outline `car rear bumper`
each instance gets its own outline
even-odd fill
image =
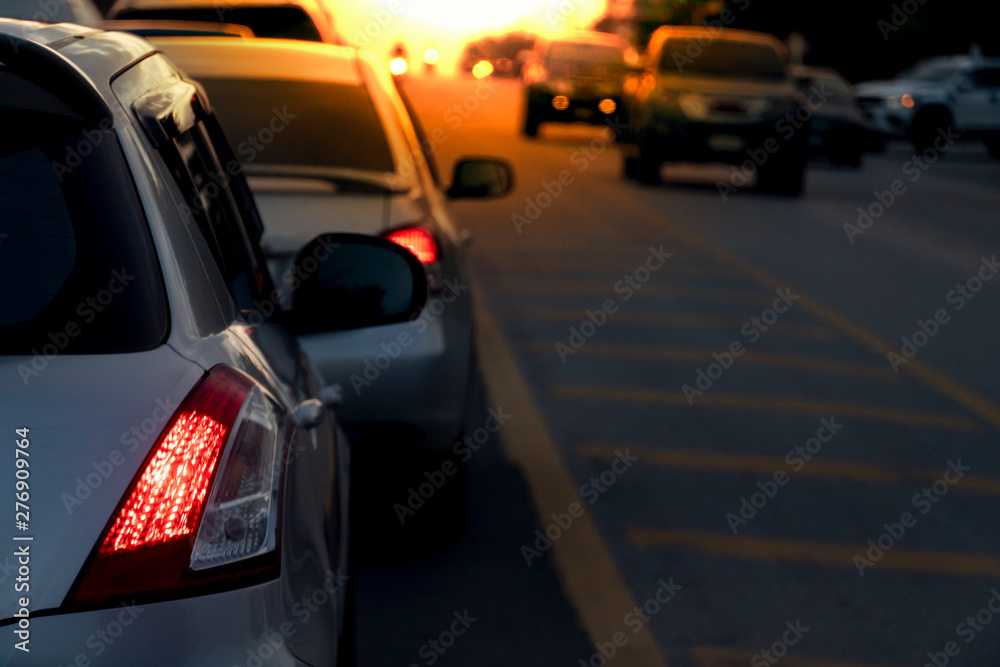
[[[584,122],[594,124],[603,124],[617,113],[620,113],[621,103],[621,93],[608,95],[570,93],[562,96],[568,100],[568,106],[563,109],[558,109],[552,104],[558,93],[542,91],[533,91],[529,93],[528,104],[532,114],[539,122]],[[599,106],[606,100],[611,100],[613,107],[603,112]]]
[[[201,667],[205,665],[271,665],[287,667],[308,667],[294,656],[290,646],[307,635],[317,635],[305,626],[324,622],[321,614],[301,622],[285,615],[280,581],[275,581],[216,594],[158,603],[122,605],[115,608],[30,618],[30,654],[14,648],[13,641],[7,642],[3,663],[9,665],[135,665],[174,667]],[[9,625],[4,633],[13,636]]]
[[[660,117],[654,120],[643,136],[643,149],[668,161],[741,163],[748,159],[751,151],[765,150],[765,145],[780,147],[774,153],[789,151],[792,147],[800,152],[805,146],[806,131],[796,131],[791,137],[786,138],[791,126],[783,133],[776,128],[777,119],[749,124],[729,124],[696,122],[684,119]]]

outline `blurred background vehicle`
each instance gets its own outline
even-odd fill
[[[248,38],[254,37],[252,30],[248,26],[234,24],[209,22],[162,20],[104,20],[100,22],[100,27],[105,30],[127,32],[141,37],[184,36],[202,36]]]
[[[1000,159],[1000,58],[974,54],[936,57],[921,61],[892,79],[859,83],[856,87],[857,101],[872,124],[887,135],[911,140],[919,152],[932,149],[941,132],[950,128],[965,139],[979,139],[985,143],[992,157]]]
[[[98,25],[101,19],[101,13],[92,0],[50,0],[43,2],[36,0],[3,0],[0,4],[0,17],[35,21],[47,23],[60,23],[65,22],[94,27]]]
[[[483,61],[490,65],[490,73],[500,78],[517,78],[521,76],[523,63],[518,57],[519,53],[533,48],[537,38],[532,34],[518,31],[514,31],[497,36],[489,36],[481,38],[467,44],[464,49],[460,64],[460,70],[469,73],[475,74],[475,67]],[[481,65],[480,72],[484,70]]]
[[[299,246],[328,228],[387,238],[411,249],[423,265],[432,288],[428,309],[412,322],[363,331],[306,335],[299,339],[327,382],[344,386],[344,400],[337,415],[355,439],[367,439],[383,447],[425,449],[444,457],[463,433],[475,368],[472,307],[463,250],[465,241],[448,212],[426,137],[421,137],[388,74],[354,49],[274,40],[251,40],[160,38],[153,43],[207,88],[225,131],[241,159],[264,220],[263,248],[275,280],[287,274]],[[454,198],[500,196],[512,187],[512,176],[505,163],[482,158],[457,164],[448,194]],[[255,150],[248,142],[264,128],[275,129],[269,142]],[[384,467],[406,467],[402,457],[382,461]]]
[[[535,137],[542,122],[571,123],[581,121],[593,124],[602,124],[617,111],[621,103],[622,87],[625,74],[625,43],[619,36],[602,33],[581,31],[539,44],[534,57],[524,57],[524,109],[523,134],[529,137]]]
[[[50,26],[0,19],[0,118],[11,131],[0,138],[0,210],[3,214],[0,270],[0,425],[19,464],[0,477],[0,492],[20,502],[1,511],[12,530],[17,512],[22,587],[4,586],[0,595],[0,624],[30,629],[22,648],[4,648],[4,664],[83,664],[92,650],[114,665],[239,664],[276,627],[295,627],[268,648],[284,665],[353,664],[352,572],[348,558],[350,452],[330,410],[336,394],[323,388],[286,322],[310,331],[402,323],[421,309],[427,298],[426,275],[411,253],[388,241],[350,234],[327,234],[297,249],[298,283],[288,318],[275,314],[275,292],[259,245],[261,222],[242,174],[203,93],[148,43],[134,36],[64,24]],[[128,628],[98,647],[94,628]],[[325,592],[304,620],[298,601]]]
[[[226,0],[222,2],[215,0],[119,0],[107,12],[108,19],[177,20],[236,24],[248,26],[256,36],[342,44],[346,43],[336,29],[335,19],[324,2],[317,0]]]
[[[765,155],[754,162],[758,190],[798,196],[803,190],[807,148],[808,122],[796,120],[792,115],[805,100],[791,74],[788,55],[783,44],[771,35],[739,30],[720,31],[708,39],[705,28],[665,26],[655,30],[649,44],[641,74],[633,74],[625,86],[629,121],[623,148],[625,176],[646,183],[660,182],[659,167],[666,161],[744,163],[760,150]]]
[[[864,152],[882,150],[886,136],[872,127],[858,105],[849,82],[833,69],[812,66],[794,65],[792,73],[799,83],[802,95],[813,96],[814,104],[808,107],[811,113],[808,140],[809,154],[827,157],[833,164],[860,168]]]

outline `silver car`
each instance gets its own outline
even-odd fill
[[[301,343],[315,361],[325,381],[343,386],[344,401],[337,414],[348,428],[371,437],[383,437],[389,428],[392,441],[446,455],[462,434],[474,367],[472,304],[463,255],[464,238],[447,211],[446,198],[503,196],[512,188],[512,173],[507,163],[487,158],[464,159],[456,163],[450,188],[443,193],[419,130],[384,67],[373,64],[356,49],[283,40],[244,40],[172,37],[153,40],[160,50],[205,87],[214,103],[221,123],[244,168],[265,223],[264,250],[276,280],[287,274],[293,255],[305,240],[328,228],[386,238],[407,247],[421,260],[431,285],[430,298],[424,310],[410,322],[356,332],[325,332],[301,337]]]
[[[422,308],[428,294],[424,271],[409,251],[385,240],[346,234],[319,234],[300,247],[286,291],[273,284],[260,249],[261,222],[240,170],[222,170],[233,158],[205,96],[145,40],[122,33],[105,33],[76,26],[0,21],[0,114],[5,128],[0,147],[0,425],[6,453],[0,469],[0,521],[6,546],[0,559],[0,621],[6,637],[0,662],[12,665],[347,665],[352,657],[348,536],[349,450],[326,405],[337,398],[320,384],[293,333],[405,321]],[[274,308],[285,297],[293,302],[289,311]]]

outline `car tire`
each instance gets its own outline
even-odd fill
[[[623,159],[623,175],[628,179],[647,185],[655,185],[661,183],[660,172],[661,161],[650,156],[648,150],[644,150],[640,144],[637,156],[625,156]]]
[[[988,151],[991,157],[995,159],[1000,159],[1000,132],[986,136],[985,143]]]
[[[913,121],[910,131],[911,140],[918,153],[922,153],[926,150],[934,148],[934,142],[938,137],[940,131],[950,126],[952,122],[951,115],[945,108],[933,108],[919,111]]]
[[[532,113],[530,106],[525,113],[523,128],[523,133],[526,137],[530,137],[532,138],[537,137],[540,124],[536,114]]]
[[[799,196],[804,192],[805,172],[805,160],[800,158],[770,165],[765,165],[759,168],[756,188],[759,192],[791,196]]]

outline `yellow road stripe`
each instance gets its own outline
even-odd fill
[[[661,312],[617,311],[609,320],[609,324],[694,328],[706,328],[728,330],[736,332],[747,322],[746,318],[710,313],[686,312]],[[586,318],[585,311],[578,308],[532,308],[506,307],[498,310],[506,316],[514,316],[537,320],[573,323],[579,324]],[[834,341],[841,339],[839,332],[828,327],[794,322],[778,321],[768,329],[767,335],[817,340]]]
[[[889,382],[899,382],[901,378],[886,365],[853,362],[831,358],[819,358],[806,355],[774,353],[747,349],[742,355],[736,358],[734,365],[747,364],[866,378]],[[694,348],[655,346],[598,344],[591,342],[577,350],[575,355],[668,362],[715,362],[714,355],[721,351],[715,348]],[[554,342],[531,341],[525,346],[527,350],[539,352],[554,352]]]
[[[625,530],[629,540],[637,549],[671,548],[711,555],[742,559],[803,563],[856,569],[853,557],[867,558],[868,544],[843,544],[813,541],[763,538],[630,527]],[[884,553],[869,571],[892,570],[966,576],[1000,577],[1000,559],[989,555],[902,548],[896,545]]]
[[[689,650],[701,667],[746,667],[757,654],[744,651],[706,647],[696,647]],[[880,667],[867,663],[849,662],[807,658],[791,655],[785,655],[780,660],[781,667]]]
[[[550,524],[552,513],[565,513],[571,504],[576,503],[582,507],[583,514],[552,545],[552,554],[568,598],[574,605],[592,641],[605,642],[622,628],[624,615],[637,604],[586,505],[580,502],[578,486],[567,468],[506,343],[482,296],[481,287],[473,277],[472,291],[477,317],[476,334],[478,349],[490,351],[479,358],[491,405],[501,405],[512,417],[503,427],[502,441],[507,454],[523,471],[531,492],[541,525]],[[628,644],[619,648],[614,664],[630,667],[666,667],[666,662],[649,631],[630,636]]]
[[[767,306],[776,298],[771,293],[708,287],[677,285],[666,285],[646,283],[637,290],[633,290],[636,295],[640,295],[756,306],[762,308]],[[542,281],[526,280],[510,280],[501,282],[491,287],[492,291],[508,294],[549,295],[558,295],[562,294],[591,296],[596,299],[611,298],[617,299],[623,295],[613,292],[613,283],[609,281],[579,280],[547,280]]]
[[[893,407],[794,397],[716,393],[711,391],[694,398],[693,408],[716,408],[816,415],[821,416],[835,415],[839,417],[891,422],[950,430],[977,432],[981,430],[977,422],[962,416],[930,413]],[[581,385],[558,385],[551,388],[551,393],[559,397],[572,399],[688,406],[688,399],[678,390],[674,391]]]
[[[709,471],[759,474],[769,476],[782,469],[791,476],[852,480],[861,482],[895,484],[906,482],[917,483],[932,483],[941,478],[945,469],[916,468],[912,467],[888,468],[876,462],[871,463],[837,460],[811,460],[797,472],[780,457],[750,454],[737,454],[688,450],[643,448],[630,444],[612,444],[585,443],[577,446],[576,453],[584,459],[614,460],[618,452],[627,448],[631,454],[639,457],[641,462],[665,467]],[[951,490],[987,495],[1000,495],[1000,479],[966,475]]]
[[[995,426],[1000,426],[1000,405],[925,362],[914,358],[900,368]],[[793,288],[793,294],[801,294],[797,304],[829,323],[883,359],[890,352],[898,352],[896,345],[842,315],[834,309],[801,293],[797,288]],[[714,245],[698,236],[673,225],[672,230],[687,243],[704,251],[724,263],[741,269],[763,285],[784,289],[788,283]]]

